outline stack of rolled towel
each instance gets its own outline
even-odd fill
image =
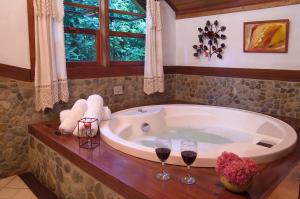
[[[59,127],[60,132],[64,134],[69,134],[73,133],[73,135],[78,136],[83,136],[84,130],[84,123],[79,123],[79,127],[78,125],[78,121],[83,118],[95,118],[99,121],[97,122],[93,122],[91,128],[91,130],[92,136],[96,135],[98,131],[100,121],[105,120],[109,120],[111,115],[111,112],[109,108],[103,106],[103,100],[101,96],[97,95],[90,95],[87,100],[83,99],[81,99],[77,100],[71,109],[60,112],[60,119],[61,123]]]

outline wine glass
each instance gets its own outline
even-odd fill
[[[165,181],[170,179],[170,174],[165,171],[164,168],[165,161],[167,160],[171,152],[171,145],[172,147],[171,140],[169,139],[161,138],[157,138],[155,141],[155,151],[157,156],[161,162],[162,167],[162,171],[156,175],[156,178]]]
[[[196,179],[192,176],[189,174],[190,166],[195,160],[197,156],[197,142],[192,141],[188,141],[182,140],[181,143],[181,155],[183,160],[187,166],[187,175],[182,178],[181,181],[182,183],[187,184],[194,184],[196,181]]]

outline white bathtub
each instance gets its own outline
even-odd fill
[[[217,157],[224,151],[233,152],[242,157],[246,157],[253,158],[258,163],[264,163],[278,159],[286,155],[293,150],[297,140],[297,135],[294,129],[284,122],[275,118],[262,114],[237,109],[220,107],[197,105],[157,105],[132,108],[114,113],[110,121],[101,122],[100,129],[103,140],[116,149],[136,157],[152,161],[159,161],[155,153],[154,146],[154,141],[156,137],[170,137],[172,140],[172,151],[167,163],[178,165],[185,165],[180,154],[180,139],[191,139],[198,141],[198,155],[196,160],[192,166],[199,167],[214,167]],[[271,145],[269,147],[258,145],[259,142]],[[146,127],[143,132],[142,126],[148,127],[148,132]]]

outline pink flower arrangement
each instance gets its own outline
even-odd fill
[[[258,174],[258,168],[254,160],[247,158],[243,158],[243,159],[236,155],[237,154],[227,152],[223,152],[217,159],[216,168],[216,170],[219,174],[224,176],[229,182],[235,185],[244,185],[248,183],[254,176]]]

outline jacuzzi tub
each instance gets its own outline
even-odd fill
[[[114,113],[110,121],[101,122],[100,129],[103,140],[114,148],[123,152],[139,158],[159,162],[154,149],[155,144],[154,140],[158,137],[169,137],[172,141],[172,151],[167,163],[178,165],[185,165],[180,154],[180,139],[191,139],[198,141],[198,155],[196,160],[192,166],[201,167],[214,167],[217,157],[224,151],[233,152],[242,157],[246,157],[253,158],[258,163],[264,163],[278,159],[286,155],[293,150],[297,140],[297,135],[294,129],[284,122],[275,118],[261,114],[238,109],[199,105],[157,105],[132,108]]]

